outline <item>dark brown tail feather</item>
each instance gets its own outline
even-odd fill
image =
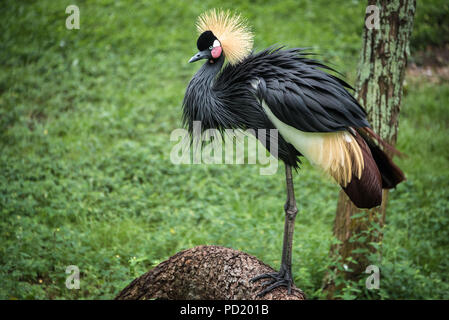
[[[402,171],[374,141],[378,141],[384,148],[393,154],[401,154],[396,149],[385,142],[369,128],[361,128],[356,131],[351,130],[354,136],[361,149],[364,160],[364,168],[360,179],[354,177],[348,185],[342,188],[354,204],[360,208],[372,208],[380,205],[382,201],[382,189],[390,189],[396,187],[397,184],[405,180],[404,174]]]
[[[382,179],[377,165],[372,155],[369,147],[360,134],[355,134],[354,137],[360,146],[364,160],[364,168],[360,179],[354,176],[349,184],[345,187],[342,188],[355,205],[360,208],[372,208],[380,205],[382,201]]]
[[[402,155],[399,151],[384,141],[376,134],[369,128],[362,128],[357,130],[362,136],[369,147],[372,155],[379,169],[382,179],[382,188],[387,189],[391,189],[396,187],[396,185],[405,180],[405,176],[403,172],[379,146],[377,146],[372,137],[382,145],[386,150],[392,154]],[[367,132],[371,132],[367,135],[365,133]]]

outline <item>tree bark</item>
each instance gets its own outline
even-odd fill
[[[398,122],[405,69],[409,52],[409,40],[411,35],[416,4],[416,0],[369,0],[368,5],[375,5],[379,10],[379,22],[378,29],[365,26],[363,34],[363,48],[361,54],[356,85],[356,97],[361,105],[365,107],[372,129],[377,133],[388,143],[394,146],[397,138]],[[382,205],[377,208],[369,210],[360,210],[355,207],[343,191],[340,192],[333,232],[340,243],[331,247],[331,255],[339,256],[339,264],[348,266],[348,271],[343,271],[346,279],[357,279],[365,270],[368,264],[368,255],[373,252],[381,253],[379,249],[383,234],[382,229],[384,225],[388,195],[388,191],[384,189]],[[328,278],[325,285],[330,298],[336,289],[334,281]],[[340,267],[332,271],[341,274],[344,269]],[[365,19],[371,19],[372,12],[368,11]]]
[[[256,258],[245,253],[231,249],[218,246],[199,246],[194,248],[179,252],[150,271],[133,281],[117,295],[115,299],[124,300],[168,299],[235,300],[304,300],[305,296],[297,287],[292,287],[292,294],[288,295],[285,287],[279,287],[262,297],[256,297],[262,288],[261,284],[267,280],[259,280],[254,283],[248,281],[259,274],[275,272],[273,269]]]

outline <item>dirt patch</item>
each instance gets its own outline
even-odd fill
[[[449,81],[449,44],[439,47],[428,47],[423,51],[416,52],[412,57],[406,72],[406,79],[412,81],[416,80],[420,81],[424,80],[433,83],[439,83],[445,81]]]

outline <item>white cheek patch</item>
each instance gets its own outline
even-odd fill
[[[213,47],[216,47],[221,46],[221,43],[217,40],[215,40],[213,44]]]

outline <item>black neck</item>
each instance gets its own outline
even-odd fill
[[[222,67],[224,62],[224,57],[222,54],[218,59],[214,60],[213,60],[212,64],[209,60],[205,62],[195,76],[195,78],[203,82],[207,82],[208,84],[212,84],[214,80],[216,75],[218,74]]]
[[[203,129],[212,128],[216,128],[224,125],[221,120],[225,120],[220,115],[224,111],[224,106],[213,87],[216,76],[220,71],[224,62],[224,57],[222,56],[212,63],[208,61],[204,64],[191,80],[187,89],[183,104],[184,108],[184,116],[183,114],[184,123],[188,125],[190,132],[192,129],[192,121],[201,121]]]

